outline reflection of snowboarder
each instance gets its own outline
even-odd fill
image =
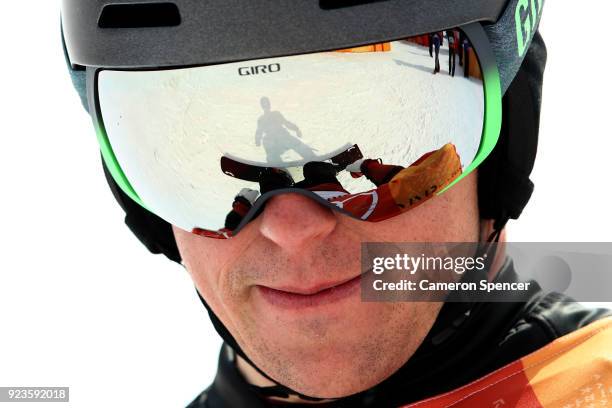
[[[407,168],[397,165],[383,164],[381,159],[358,159],[350,164],[342,163],[315,161],[306,163],[303,167],[304,180],[296,183],[288,172],[281,168],[262,168],[253,166],[253,175],[257,171],[261,191],[244,188],[235,196],[232,207],[225,220],[225,227],[221,231],[222,235],[230,235],[240,224],[259,196],[271,191],[284,188],[298,188],[311,191],[320,197],[361,219],[383,220],[421,203],[432,197],[434,193],[449,183],[461,173],[461,162],[453,144],[447,144],[440,149],[424,154]],[[364,176],[378,188],[352,194],[346,190],[338,180],[337,174],[347,170],[355,179]],[[341,157],[348,158],[347,152],[354,157],[360,157],[353,152],[359,148],[354,146],[333,159],[337,159]],[[196,234],[220,238],[217,233],[195,229]]]
[[[255,135],[255,145],[260,146],[263,142],[263,146],[266,151],[268,164],[277,165],[283,162],[281,155],[287,151],[292,150],[299,154],[304,160],[314,159],[314,150],[301,141],[302,135],[300,130],[296,125],[284,118],[280,112],[271,110],[271,104],[269,98],[262,96],[260,103],[264,113],[258,120],[257,129]],[[290,134],[288,130],[294,131],[297,137]]]
[[[430,40],[430,44],[433,44],[433,48],[435,55],[435,63],[434,74],[436,74],[440,72],[440,63],[439,58],[440,48],[443,44],[443,36],[439,33],[434,33],[433,35],[432,33]]]
[[[457,41],[456,34],[454,30],[447,30],[446,33],[449,46],[449,74],[453,77],[455,76],[456,58],[456,51]]]
[[[465,33],[464,35],[463,31],[459,31],[459,40],[457,44],[457,51],[459,55],[459,64],[462,68],[464,64],[464,62],[463,43],[466,38]]]

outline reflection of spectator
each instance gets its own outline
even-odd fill
[[[466,37],[463,41],[462,45],[464,57],[464,77],[467,78],[469,77],[470,63],[470,55],[471,45],[468,39]]]
[[[455,74],[457,40],[455,30],[447,30],[446,32],[449,48],[449,76],[450,74],[453,78]]]
[[[436,74],[440,72],[440,67],[439,56],[440,48],[443,44],[443,36],[439,33],[434,33],[431,37],[431,43],[433,44],[433,48],[435,53],[435,63],[434,74]]]
[[[464,64],[463,44],[464,40],[466,39],[465,35],[463,31],[459,31],[459,40],[457,44],[457,51],[459,55],[459,64],[462,68]]]

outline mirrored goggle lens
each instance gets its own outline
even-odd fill
[[[368,221],[379,221],[402,213],[439,193],[462,174],[475,158],[479,148],[483,131],[485,100],[481,67],[470,41],[457,29],[403,40],[351,49],[193,68],[147,71],[124,71],[102,70],[97,75],[97,94],[102,127],[119,166],[132,188],[147,208],[170,223],[186,230],[214,237],[228,237],[252,217],[262,196],[266,199],[277,189],[296,188],[308,190],[351,216]]]

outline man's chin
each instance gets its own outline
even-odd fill
[[[345,312],[343,316],[329,315],[306,314],[300,319],[279,320],[269,316],[259,321],[243,339],[266,339],[258,343],[246,345],[243,349],[256,364],[278,382],[305,395],[320,398],[338,398],[355,394],[375,386],[389,377],[405,364],[418,348],[429,331],[442,305],[434,303],[358,303],[346,309],[340,308]]]
[[[337,398],[349,396],[366,390],[380,383],[397,371],[412,355],[416,347],[410,344],[397,345],[386,352],[380,351],[380,345],[370,337],[359,345],[358,334],[351,339],[352,335],[348,332],[346,337],[340,336],[332,340],[328,331],[326,340],[300,339],[288,336],[284,339],[295,339],[292,343],[272,342],[266,349],[247,354],[261,369],[278,382],[304,395],[319,398]]]
[[[352,360],[336,361],[329,361],[318,364],[300,364],[287,369],[272,376],[280,383],[304,395],[316,398],[330,399],[347,397],[369,389],[377,385],[389,377],[401,367],[409,357],[405,358],[386,367],[376,363],[366,368],[362,363],[356,366]]]

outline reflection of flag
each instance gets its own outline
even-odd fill
[[[545,347],[486,376],[468,385],[451,392],[419,402],[403,406],[402,408],[441,408],[445,407],[462,408],[484,407],[499,408],[598,407],[612,407],[612,317],[591,324],[554,341]]]
[[[383,43],[370,45],[359,47],[340,50],[336,52],[356,53],[377,52],[387,52],[391,50],[391,43],[389,42]]]
[[[476,54],[473,48],[470,47],[469,52],[470,63],[469,72],[469,76],[477,79],[482,80],[482,74],[478,59]]]
[[[419,204],[445,188],[461,174],[462,170],[461,162],[454,145],[449,143],[438,150],[430,153],[423,156],[409,167],[399,172],[389,183],[389,189],[397,205],[404,210],[411,208]]]
[[[338,197],[328,201],[335,204],[351,214],[361,219],[375,222],[384,220],[400,214],[421,204],[432,198],[458,177],[461,173],[461,162],[454,145],[448,144],[440,149],[426,154],[410,166],[397,173],[390,182],[370,191]]]

